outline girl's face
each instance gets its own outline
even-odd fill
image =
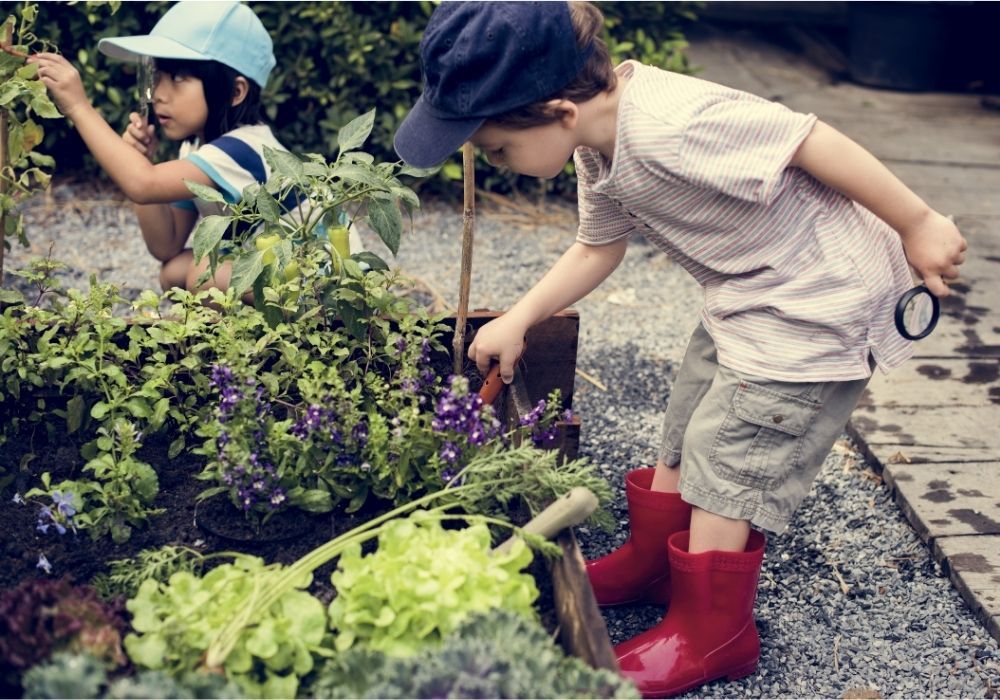
[[[208,106],[205,98],[202,80],[195,77],[181,74],[173,74],[158,70],[154,76],[153,107],[164,136],[171,140],[184,140],[195,137],[202,141],[208,114]]]

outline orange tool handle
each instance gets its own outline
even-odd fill
[[[494,363],[491,367],[484,380],[480,390],[479,395],[485,404],[493,404],[496,400],[504,385],[500,375],[500,363]]]

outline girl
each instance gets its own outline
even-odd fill
[[[286,151],[262,121],[260,96],[275,62],[271,38],[252,9],[237,2],[177,2],[147,35],[102,39],[97,48],[110,57],[131,60],[152,56],[156,67],[151,109],[164,137],[181,142],[179,158],[154,165],[157,140],[154,127],[134,113],[120,138],[88,101],[78,71],[59,54],[42,53],[29,57],[63,114],[70,118],[96,160],[133,203],[148,251],[161,262],[160,283],[164,290],[177,286],[195,290],[209,263],[206,258],[196,265],[191,248],[184,248],[199,216],[223,213],[223,205],[195,199],[185,180],[218,189],[228,202],[238,201],[245,186],[266,181],[270,171],[262,156],[264,146]],[[231,263],[220,264],[208,285],[225,290],[230,280]]]

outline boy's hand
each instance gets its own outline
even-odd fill
[[[32,55],[27,59],[29,63],[35,63],[38,67],[38,77],[46,86],[51,96],[64,116],[71,117],[73,112],[81,106],[89,104],[79,73],[76,68],[61,55],[43,52]]]
[[[468,357],[476,362],[478,370],[484,375],[488,372],[494,358],[499,358],[501,379],[506,383],[510,383],[513,379],[515,365],[524,350],[524,339],[527,328],[508,316],[501,316],[491,321],[480,328],[469,348]]]
[[[953,222],[935,211],[931,212],[905,231],[900,232],[906,258],[931,292],[938,297],[945,297],[951,293],[945,281],[955,279],[959,276],[958,266],[964,262],[967,243]]]
[[[122,135],[124,141],[152,161],[158,144],[155,134],[155,127],[141,118],[138,113],[132,112],[129,116],[129,123]]]

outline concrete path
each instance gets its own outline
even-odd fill
[[[940,213],[952,214],[969,243],[969,254],[953,296],[944,301],[938,330],[917,344],[915,359],[889,376],[876,375],[852,419],[852,429],[878,467],[910,522],[948,571],[955,586],[995,639],[1000,640],[1000,112],[983,109],[977,96],[935,93],[913,94],[870,89],[834,80],[826,69],[796,46],[771,43],[751,34],[704,26],[691,36],[691,61],[702,68],[701,77],[779,101],[800,112],[812,112],[866,147]]]

